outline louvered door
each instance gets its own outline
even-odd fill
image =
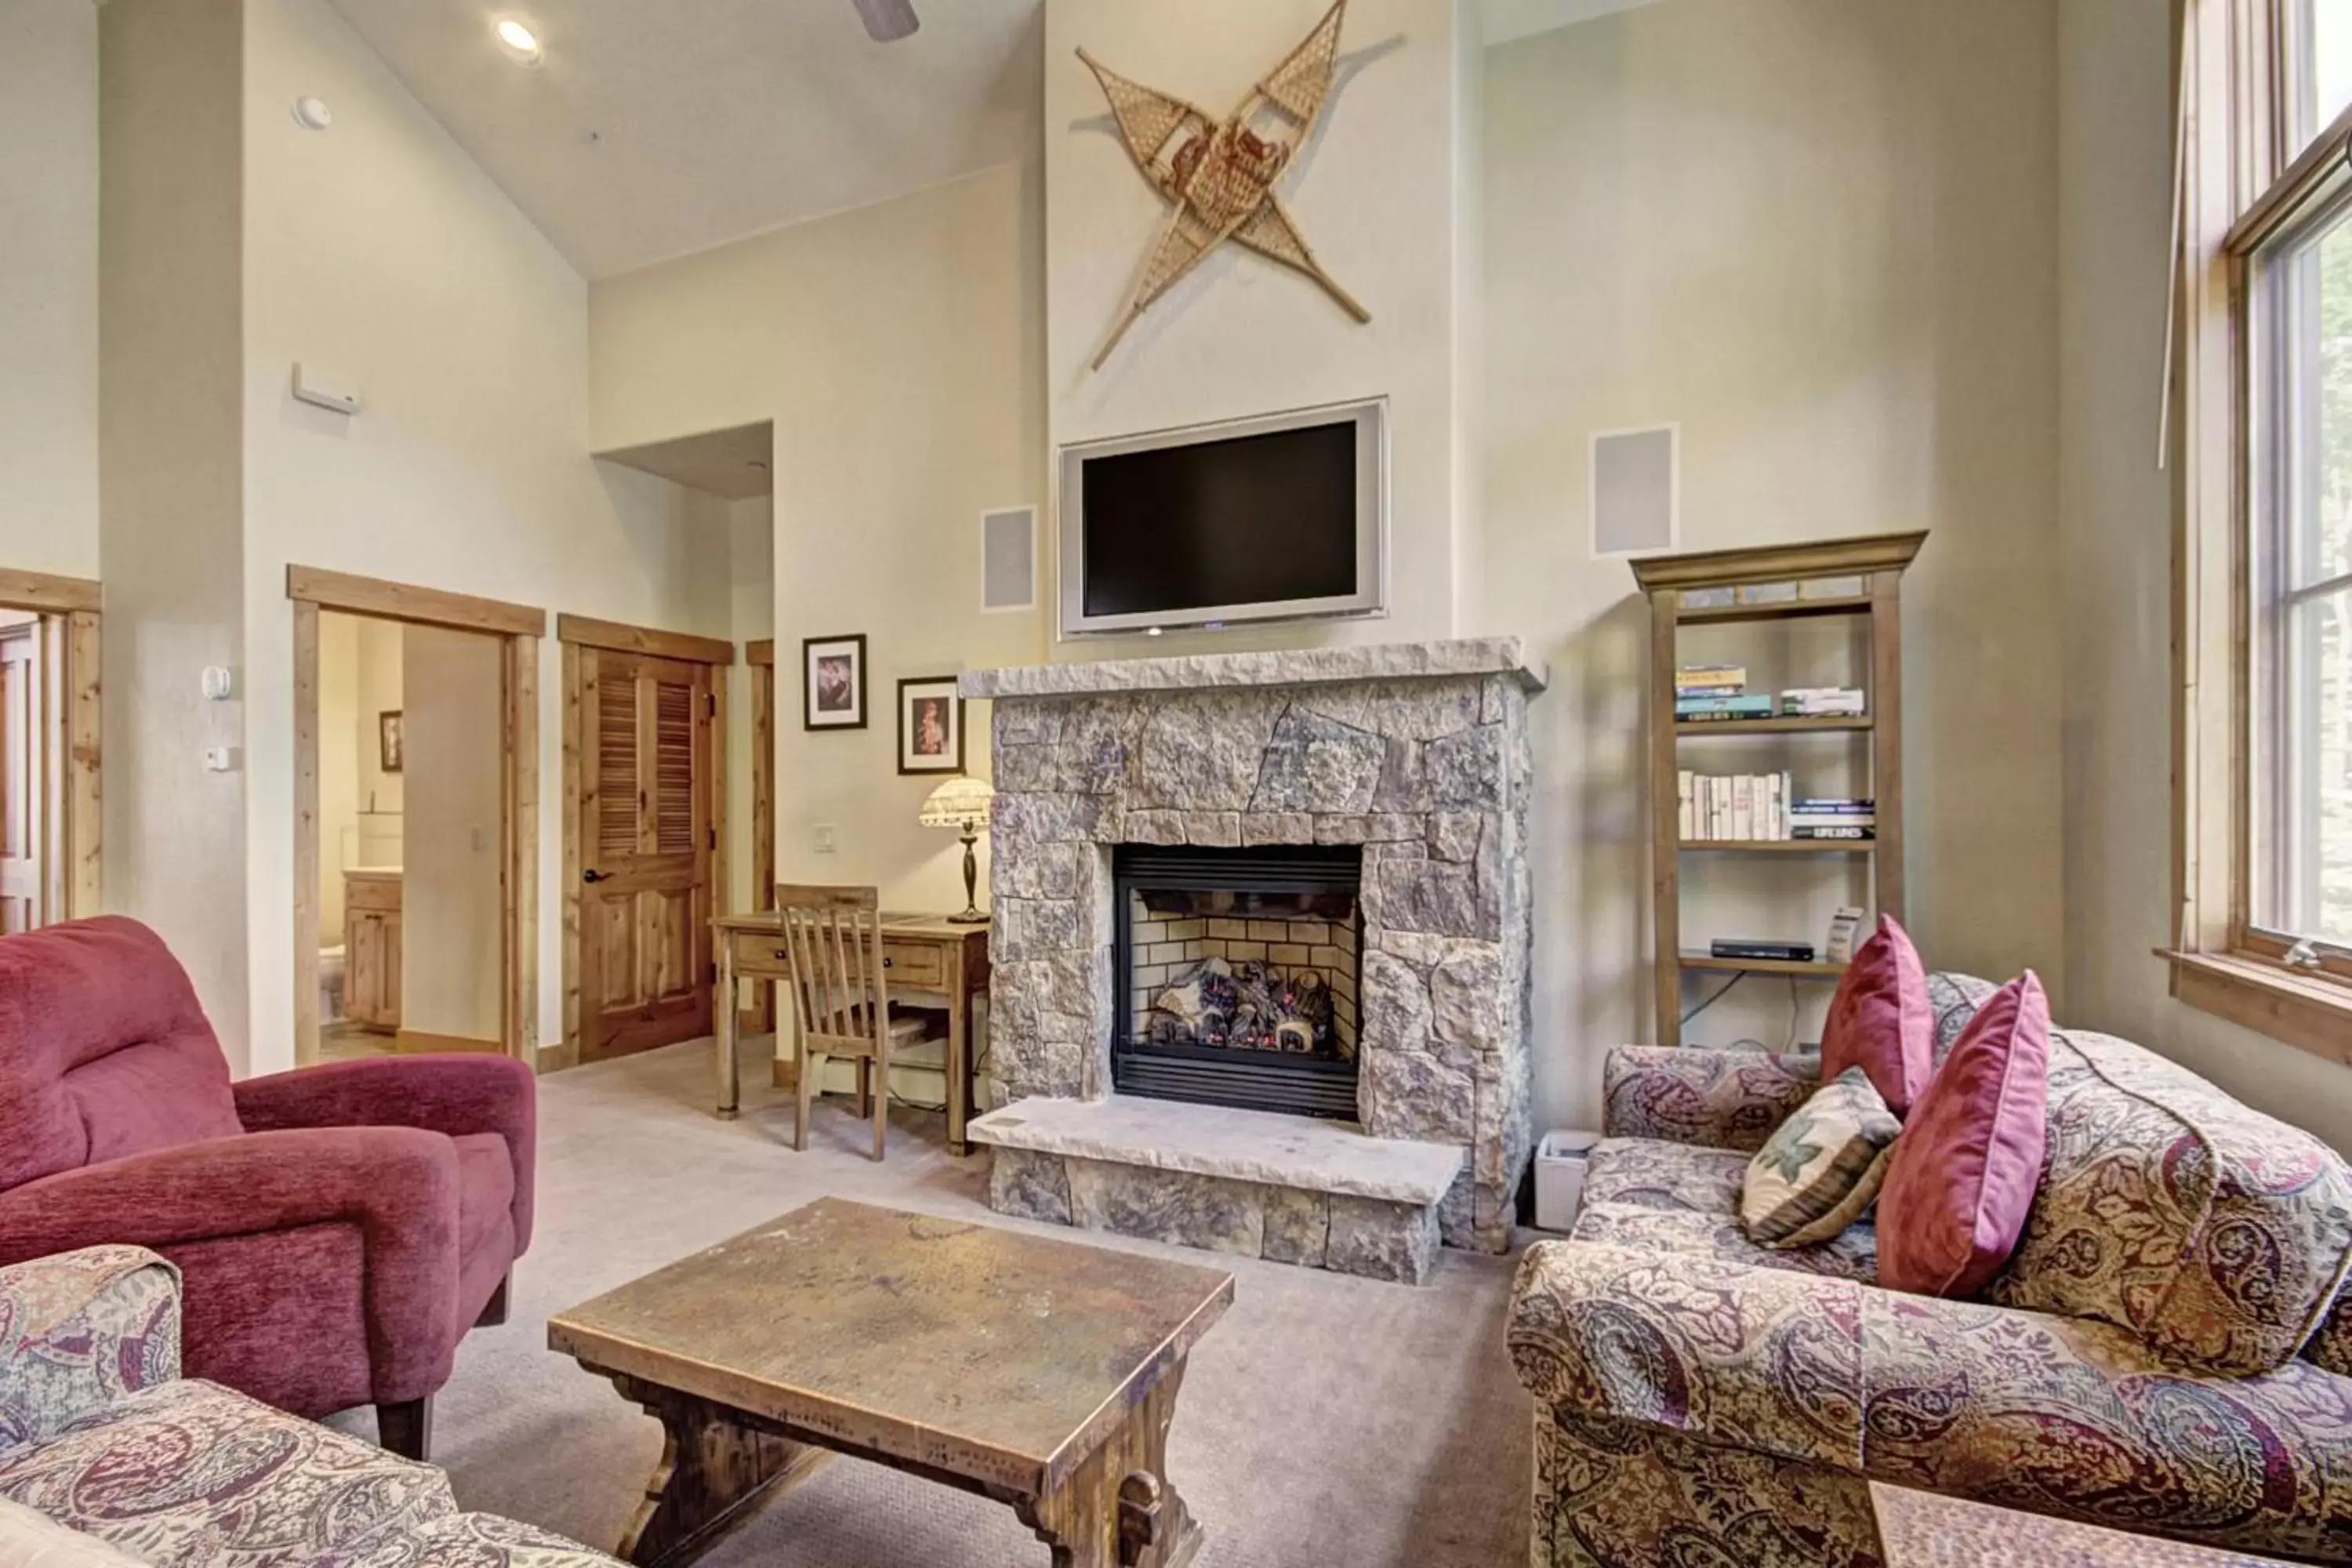
[[[582,1058],[593,1060],[708,1035],[712,1029],[710,978],[714,833],[710,814],[714,707],[709,666],[640,655],[583,648],[582,697],[581,906]]]

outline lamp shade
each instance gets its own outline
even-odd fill
[[[919,826],[959,828],[985,826],[990,825],[993,790],[988,782],[959,774],[943,782],[933,790],[924,803],[919,816]]]

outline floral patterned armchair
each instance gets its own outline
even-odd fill
[[[180,1277],[174,1265],[143,1248],[109,1245],[0,1268],[0,1500],[35,1511],[142,1562],[178,1568],[619,1568],[612,1560],[567,1541],[503,1519],[458,1511],[443,1472],[271,1408],[224,1386],[179,1377]],[[10,1556],[9,1519],[0,1510],[0,1560]]]
[[[1515,1365],[1537,1400],[1533,1561],[1539,1565],[1643,1565],[1718,1560],[1765,1568],[1877,1561],[1880,1550],[1867,1485],[1878,1480],[2119,1528],[2321,1562],[2352,1562],[2352,1331],[2334,1311],[2352,1253],[2352,1170],[2313,1138],[2251,1110],[2168,1061],[2107,1036],[2058,1030],[2053,1036],[2047,1151],[2042,1185],[2017,1254],[1979,1302],[1945,1301],[1878,1289],[1868,1223],[1823,1247],[1774,1254],[1748,1243],[1733,1217],[1748,1154],[1818,1079],[1810,1059],[1753,1052],[1627,1047],[1608,1067],[1608,1137],[1594,1152],[1584,1209],[1570,1239],[1531,1247],[1517,1281],[1508,1335]],[[1964,976],[1932,976],[1939,1059],[1991,987]]]

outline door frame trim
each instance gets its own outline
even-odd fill
[[[743,648],[748,670],[751,733],[751,776],[752,910],[763,913],[774,910],[776,894],[774,641],[772,637],[748,641]],[[775,986],[756,985],[757,999],[751,1006],[739,1009],[739,1031],[755,1034],[773,1032],[777,1026]]]
[[[43,786],[55,808],[45,815],[44,920],[51,922],[96,915],[103,900],[101,584],[98,580],[0,568],[0,608],[30,612],[40,616],[47,737]]]
[[[583,926],[580,889],[583,862],[583,649],[632,653],[708,666],[710,671],[712,767],[707,782],[709,820],[716,839],[710,860],[712,915],[730,913],[728,786],[728,673],[736,658],[736,647],[728,641],[560,613],[557,622],[562,688],[562,863],[560,887],[562,1036],[559,1044],[542,1052],[542,1070],[557,1070],[582,1063],[582,982]]]
[[[297,1062],[307,1066],[320,1058],[320,1017],[319,615],[322,611],[484,634],[499,640],[501,669],[501,930],[500,1046],[504,1053],[536,1066],[539,905],[539,646],[547,620],[543,610],[485,598],[289,563],[286,593],[293,602],[295,1030]]]

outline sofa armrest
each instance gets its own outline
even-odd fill
[[[177,1268],[155,1254],[135,1247],[105,1245],[0,1268],[0,1453],[22,1443],[37,1442],[133,1393],[179,1377],[179,1277]]]
[[[2166,1363],[2130,1332],[2086,1319],[1870,1289],[1864,1291],[1867,1473],[1873,1479],[2132,1530],[2182,1535],[2267,1555],[2338,1560],[2352,1531],[2352,1501],[2341,1479],[2352,1468],[2352,1381],[2296,1359],[2272,1372],[2237,1377]]]
[[[362,1295],[371,1366],[379,1386],[435,1384],[457,1339],[460,1180],[457,1148],[446,1136],[415,1129],[373,1127],[263,1132],[183,1144],[58,1173],[0,1193],[0,1263],[107,1242],[137,1244],[167,1252],[174,1246],[229,1237],[248,1237],[323,1225],[347,1225],[358,1230],[362,1249]]]
[[[1604,1131],[1608,1136],[1646,1138],[1751,1152],[1761,1148],[1771,1131],[1820,1087],[1820,1065],[1818,1056],[1688,1047],[1623,1046],[1610,1051],[1604,1068]]]
[[[2224,1377],[2167,1365],[2127,1332],[2085,1320],[1931,1298],[1697,1256],[1568,1240],[1530,1247],[1516,1285],[1507,1339],[1521,1381],[1541,1401],[1580,1415],[1664,1429],[1706,1442],[2023,1510],[2203,1539],[2269,1554],[2335,1559],[2352,1532],[2352,1499],[2339,1479],[2352,1468],[2352,1382],[2302,1361],[2256,1376]]]
[[[535,1078],[528,1066],[509,1058],[484,1054],[380,1058],[331,1063],[240,1081],[234,1089],[239,1119],[248,1131],[330,1127],[407,1127],[454,1136],[498,1133],[507,1144],[514,1175],[513,1223],[518,1254],[529,1246],[533,1222],[535,1159]]]
[[[1863,1446],[1863,1352],[1855,1325],[1864,1287],[1853,1282],[1720,1261],[1702,1256],[1570,1241],[1531,1246],[1517,1277],[1507,1338],[1520,1381],[1539,1401],[1584,1415],[1642,1423],[1722,1445],[1853,1471],[1861,1468]],[[1803,1373],[1792,1388],[1782,1369]]]

